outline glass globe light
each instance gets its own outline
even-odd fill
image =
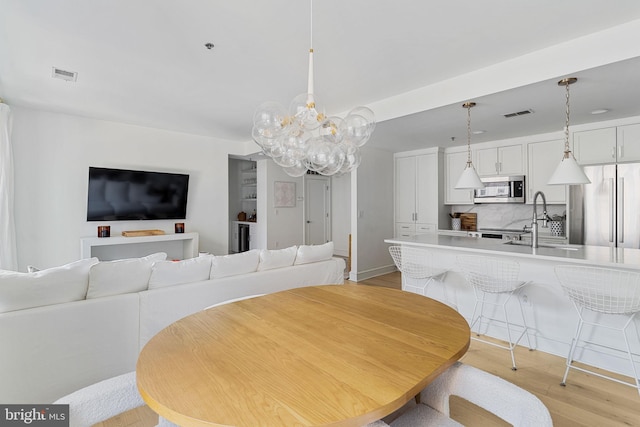
[[[369,129],[369,122],[364,117],[357,114],[350,114],[345,117],[341,131],[346,139],[354,143],[359,147],[364,145],[368,140],[371,134]]]
[[[306,174],[307,170],[307,169],[303,162],[301,161],[296,162],[293,166],[287,167],[283,167],[284,172],[288,175],[292,177],[300,177]]]
[[[320,136],[331,142],[337,143],[341,142],[343,138],[343,134],[341,128],[343,125],[343,119],[339,117],[335,116],[331,116],[324,120],[321,124],[319,129],[320,131]]]
[[[358,115],[362,117],[367,121],[369,129],[369,134],[372,134],[375,128],[376,124],[375,115],[373,111],[367,107],[359,106],[352,109],[347,115]]]
[[[314,97],[305,93],[299,95],[294,98],[290,105],[289,111],[291,116],[295,117],[295,120],[300,121],[303,127],[310,130],[313,130],[318,128],[325,117],[324,112],[320,111],[318,105],[315,101]]]

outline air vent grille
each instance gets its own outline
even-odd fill
[[[76,72],[68,71],[53,67],[52,70],[52,77],[54,78],[63,79],[61,80],[76,82],[78,73]]]
[[[518,112],[515,112],[504,114],[504,117],[507,118],[515,117],[529,114],[533,113],[533,110],[529,109],[521,111]]]

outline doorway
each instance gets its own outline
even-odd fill
[[[304,210],[305,222],[305,233],[304,240],[306,245],[314,245],[323,244],[331,240],[331,181],[329,177],[318,175],[312,175],[308,174],[304,176],[305,198]]]

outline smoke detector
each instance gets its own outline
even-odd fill
[[[54,78],[61,79],[67,81],[76,82],[78,73],[77,72],[67,71],[56,67],[52,67],[52,77]]]

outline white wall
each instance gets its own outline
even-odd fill
[[[227,142],[205,137],[29,109],[13,107],[13,139],[15,170],[15,190],[16,224],[19,270],[24,271],[29,264],[44,268],[62,264],[79,259],[80,237],[95,236],[97,225],[111,225],[111,235],[119,235],[123,230],[158,229],[173,232],[173,221],[122,221],[107,223],[86,221],[88,166],[96,166],[190,173],[187,215],[185,226],[187,231],[197,231],[200,235],[200,250],[218,254],[228,253],[228,154],[244,148]]]
[[[344,256],[349,256],[349,234],[351,234],[351,222],[350,218],[351,212],[351,174],[347,174],[339,177],[332,177],[331,182],[332,198],[331,202],[332,212],[332,239],[334,243],[334,254]]]
[[[384,243],[384,239],[393,236],[394,207],[393,209],[394,164],[393,153],[365,146],[362,150],[362,163],[357,169],[355,178],[356,190],[352,197],[355,202],[352,206],[353,211],[351,215],[352,223],[356,225],[356,231],[352,237],[352,271],[350,276],[352,280],[361,280],[396,270],[388,251],[388,244]]]
[[[270,159],[262,161],[265,167],[265,174],[259,176],[259,180],[266,184],[266,188],[259,186],[260,196],[266,193],[266,200],[262,201],[266,207],[267,224],[266,235],[267,249],[278,249],[285,248],[290,246],[303,244],[303,234],[304,230],[303,213],[304,206],[303,193],[303,177],[294,178],[288,175],[277,165]],[[274,207],[274,183],[277,181],[295,183],[296,189],[296,202],[294,207]],[[257,222],[261,222],[260,215]],[[262,203],[259,199],[258,203]]]

